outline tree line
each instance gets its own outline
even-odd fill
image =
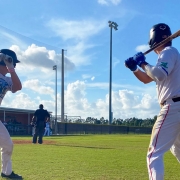
[[[152,127],[154,124],[157,118],[157,116],[154,116],[154,118],[148,118],[144,119],[134,118],[136,117],[130,118],[124,119],[124,120],[120,118],[114,118],[112,121],[112,125],[116,125],[129,126],[148,127]],[[109,122],[109,121],[103,117],[102,117],[99,119],[91,117],[87,117],[86,119],[78,119],[74,120],[70,119],[66,119],[66,122],[71,123],[81,123],[98,124],[107,124],[108,126]]]

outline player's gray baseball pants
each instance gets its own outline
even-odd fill
[[[172,153],[177,159],[180,163],[180,101],[176,102],[174,102],[170,99],[169,101],[168,99],[161,109],[153,128],[151,136],[151,139],[148,152],[147,155],[147,163],[149,175],[149,179],[152,180],[163,180],[164,178],[164,171],[163,156],[166,151],[171,150]]]
[[[11,174],[12,170],[12,166],[11,157],[13,149],[13,143],[10,137],[9,133],[3,123],[0,120],[0,139],[1,155],[1,162],[2,160],[1,168],[1,172],[7,175]]]

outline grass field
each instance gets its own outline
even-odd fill
[[[14,150],[12,158],[13,162],[13,170],[17,173],[21,174],[24,178],[24,180],[148,180],[148,177],[146,165],[146,152],[148,147],[150,136],[148,135],[78,135],[76,136],[58,136],[44,137],[44,144],[41,145],[37,144],[31,144],[31,137],[12,137],[14,144]],[[180,180],[180,166],[176,159],[168,151],[165,155],[164,161],[165,163],[165,180]]]

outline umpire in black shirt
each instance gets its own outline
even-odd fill
[[[38,143],[41,144],[43,143],[43,136],[45,128],[46,121],[49,121],[50,117],[49,113],[48,112],[48,111],[43,109],[43,105],[41,103],[39,106],[39,109],[36,110],[32,119],[32,124],[34,125],[35,131],[34,136],[33,134],[33,139],[32,143],[35,143],[33,144],[37,143],[37,137],[39,137],[38,139]]]

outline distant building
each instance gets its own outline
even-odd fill
[[[35,110],[24,109],[12,108],[4,107],[0,107],[0,119],[3,123],[14,122],[14,121],[19,123],[23,125],[29,125],[33,116],[33,115],[35,111]],[[52,112],[49,112],[51,117]]]

